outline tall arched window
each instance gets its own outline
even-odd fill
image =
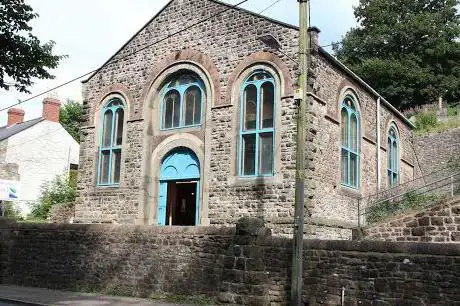
[[[241,97],[240,141],[239,150],[239,176],[272,176],[274,172],[274,160],[275,100],[275,83],[273,77],[267,73],[262,71],[257,71],[250,76],[244,83],[242,88]]]
[[[164,88],[161,101],[161,130],[195,126],[202,124],[201,123],[204,91],[202,83],[197,76],[190,74],[182,74],[168,82]]]
[[[98,175],[98,185],[115,185],[119,184],[120,180],[121,155],[122,147],[124,120],[124,102],[119,98],[112,98],[107,102],[102,111],[101,124],[101,130],[99,150]]]
[[[397,132],[395,127],[391,126],[388,136],[388,183],[389,187],[393,187],[399,185],[399,162],[398,141]]]
[[[359,115],[353,97],[348,95],[342,102],[341,109],[341,136],[342,140],[341,147],[341,180],[342,184],[348,187],[357,188],[359,187],[359,133]]]

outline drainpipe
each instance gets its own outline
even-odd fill
[[[381,136],[380,129],[381,131],[380,124],[380,109],[381,99],[379,96],[377,99],[377,119],[376,140],[376,144],[377,148],[376,152],[377,164],[377,192],[379,192],[381,188],[381,166],[380,151],[381,143],[380,134]]]

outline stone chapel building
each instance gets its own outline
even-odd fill
[[[213,0],[172,0],[83,84],[84,106],[83,136],[81,140],[78,192],[75,215],[76,222],[89,223],[111,222],[152,225],[230,225],[243,216],[262,217],[277,236],[292,233],[295,188],[296,122],[296,105],[294,94],[299,71],[297,61],[299,31],[297,27],[274,20]],[[319,31],[312,27],[311,34],[314,45],[311,61],[312,82],[309,92],[309,129],[306,134],[307,158],[312,163],[307,173],[310,189],[304,191],[309,200],[309,228],[313,237],[347,239],[351,236],[351,228],[357,225],[357,199],[414,178],[415,169],[412,142],[412,124],[373,89],[340,62],[317,45]],[[218,16],[165,39],[161,39],[219,12]],[[262,37],[275,37],[280,47],[267,45]]]

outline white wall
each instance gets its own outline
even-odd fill
[[[58,123],[45,120],[13,136],[8,139],[8,147],[6,155],[6,162],[11,163],[17,163],[19,167],[20,181],[20,200],[18,201],[19,207],[25,215],[31,210],[27,203],[38,200],[40,196],[40,189],[42,184],[53,179],[57,175],[67,173],[70,163],[74,164],[78,164],[79,154],[79,145],[62,126]]]

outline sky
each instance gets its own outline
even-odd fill
[[[52,80],[36,80],[34,86],[30,87],[31,94],[20,93],[11,88],[8,92],[0,88],[0,108],[4,108],[68,81],[76,77],[99,67],[111,56],[154,15],[166,4],[168,0],[83,0],[76,1],[64,0],[25,0],[40,16],[31,22],[33,33],[43,42],[51,40],[55,42],[54,54],[67,55],[57,69],[50,71],[57,77]],[[340,40],[347,30],[356,25],[353,13],[353,6],[357,5],[359,0],[311,0],[311,24],[321,29],[321,45],[327,45],[334,41]],[[25,120],[36,118],[41,116],[43,98],[47,96],[57,97],[62,101],[69,99],[81,102],[81,81],[76,81],[49,94],[34,99],[18,106],[26,111]],[[262,14],[290,24],[298,25],[298,0],[280,0],[274,5]],[[241,6],[258,14],[276,0],[250,0]],[[0,127],[6,124],[7,112],[0,112]],[[230,4],[236,4],[241,0],[223,0]]]

